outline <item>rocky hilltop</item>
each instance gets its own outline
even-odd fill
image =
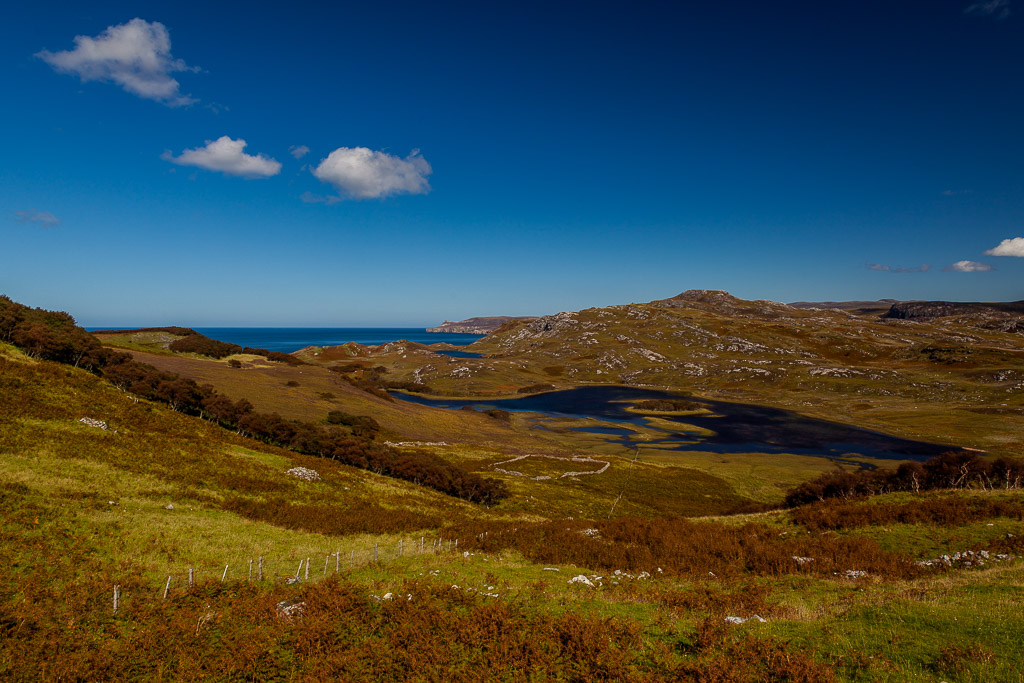
[[[770,392],[778,398],[800,402],[807,393],[857,394],[857,400],[901,396],[905,399],[939,398],[1001,403],[1024,388],[1024,339],[999,327],[986,328],[957,319],[915,320],[860,315],[841,309],[803,309],[772,301],[739,299],[723,291],[690,290],[668,299],[553,314],[530,320],[510,321],[467,348],[486,357],[478,359],[424,359],[417,367],[409,367],[409,359],[395,358],[394,374],[455,394],[496,391],[536,384],[567,386],[596,382],[681,389],[725,395]]]
[[[996,302],[992,303],[974,302],[918,301],[894,302],[886,314],[885,318],[908,319],[928,319],[941,317],[971,315],[982,313],[1024,314],[1024,300],[1015,302]]]
[[[446,320],[439,326],[425,329],[429,333],[487,334],[496,330],[506,323],[512,321],[531,321],[537,318],[533,316],[494,316],[490,317],[475,317],[455,322]]]

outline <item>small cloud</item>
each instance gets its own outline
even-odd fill
[[[1010,4],[1010,0],[983,0],[969,5],[963,13],[978,16],[989,16],[999,20],[1005,19],[1011,14]]]
[[[899,273],[919,273],[928,272],[931,268],[931,266],[926,264],[915,268],[910,268],[899,266],[892,266],[867,262],[866,267],[871,270]]]
[[[986,255],[995,256],[1000,256],[1019,257],[1024,258],[1024,237],[1016,237],[1002,240],[1000,244],[995,247],[984,252]]]
[[[415,150],[404,159],[396,156],[362,147],[343,147],[335,150],[314,169],[313,173],[319,180],[332,184],[343,194],[356,199],[380,198],[400,194],[427,194],[431,189],[427,180],[432,171],[430,164]]]
[[[961,260],[943,268],[943,272],[985,272],[994,270],[993,266],[986,264],[968,260]]]
[[[280,172],[281,163],[261,154],[255,156],[243,153],[247,143],[242,139],[234,140],[227,136],[223,136],[215,141],[206,140],[206,146],[187,150],[175,158],[170,151],[165,151],[160,157],[165,160],[180,165],[194,166],[210,170],[220,171],[226,174],[250,178],[264,178],[276,175]]]
[[[322,196],[306,191],[299,197],[302,202],[311,204],[322,203],[329,205],[342,201],[341,197],[333,196]]]
[[[31,210],[14,211],[15,219],[19,222],[36,224],[38,227],[49,228],[55,227],[61,223],[60,219],[50,212]]]
[[[126,91],[143,98],[155,100],[171,106],[193,104],[197,99],[179,93],[179,82],[171,76],[173,72],[198,70],[171,56],[171,45],[168,31],[163,24],[135,18],[124,24],[109,27],[97,37],[75,36],[75,49],[59,52],[41,51],[35,54],[58,72],[78,75],[82,81],[107,81],[116,83]]]
[[[291,146],[289,150],[291,154],[296,160],[301,158],[310,152],[310,147],[303,145],[297,146]]]

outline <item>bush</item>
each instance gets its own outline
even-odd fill
[[[242,352],[242,347],[238,345],[211,339],[199,333],[194,333],[175,340],[169,344],[168,348],[172,351],[204,355],[214,358],[221,358]]]
[[[983,459],[974,453],[963,451],[952,451],[934,457],[923,463],[903,463],[896,470],[885,471],[831,472],[791,489],[786,495],[785,504],[792,507],[833,498],[850,498],[899,491],[922,491],[944,489],[979,488],[986,489],[996,488],[1017,489],[1024,483],[1024,460],[1003,457],[993,461]]]

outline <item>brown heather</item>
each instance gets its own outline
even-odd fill
[[[885,551],[872,539],[801,533],[781,534],[779,529],[756,524],[732,526],[714,522],[693,522],[683,519],[646,519],[625,518],[603,521],[564,520],[522,524],[473,522],[456,528],[456,533],[467,546],[487,552],[511,549],[538,563],[574,565],[607,571],[655,571],[659,568],[670,574],[704,578],[710,572],[720,577],[757,576],[777,576],[800,573],[829,575],[855,569],[890,577],[909,578],[919,574],[920,570],[903,555]],[[815,562],[801,565],[794,561],[793,556],[814,557]]]
[[[872,501],[855,501],[831,500],[798,508],[790,512],[791,520],[812,532],[894,524],[918,524],[939,525],[951,527],[1002,517],[1018,520],[1024,519],[1024,502],[1017,500],[993,500],[981,497],[968,498],[948,495],[942,497],[903,503],[884,503]]]
[[[542,614],[519,602],[487,601],[430,582],[406,581],[398,592],[401,599],[376,603],[356,585],[333,577],[298,587],[203,583],[166,601],[153,598],[151,589],[133,581],[123,581],[126,597],[122,611],[116,618],[94,607],[97,600],[108,595],[109,583],[101,579],[65,587],[61,594],[19,586],[26,593],[15,612],[8,600],[0,604],[0,671],[7,680],[256,680],[345,681],[408,680],[470,681],[551,679],[586,681],[833,681],[833,673],[806,652],[776,640],[734,636],[720,626],[720,619],[706,621],[678,648],[646,638],[637,626],[618,620],[567,614]],[[290,619],[277,616],[275,605],[285,600],[304,603],[303,615]]]

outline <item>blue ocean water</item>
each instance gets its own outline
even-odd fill
[[[289,353],[308,346],[335,346],[350,342],[366,345],[376,345],[403,339],[424,344],[445,343],[456,345],[466,345],[480,339],[482,335],[444,333],[427,333],[424,328],[255,328],[233,327],[196,327],[192,328],[210,338],[249,347]],[[131,329],[131,328],[107,328],[90,328],[92,329]]]

